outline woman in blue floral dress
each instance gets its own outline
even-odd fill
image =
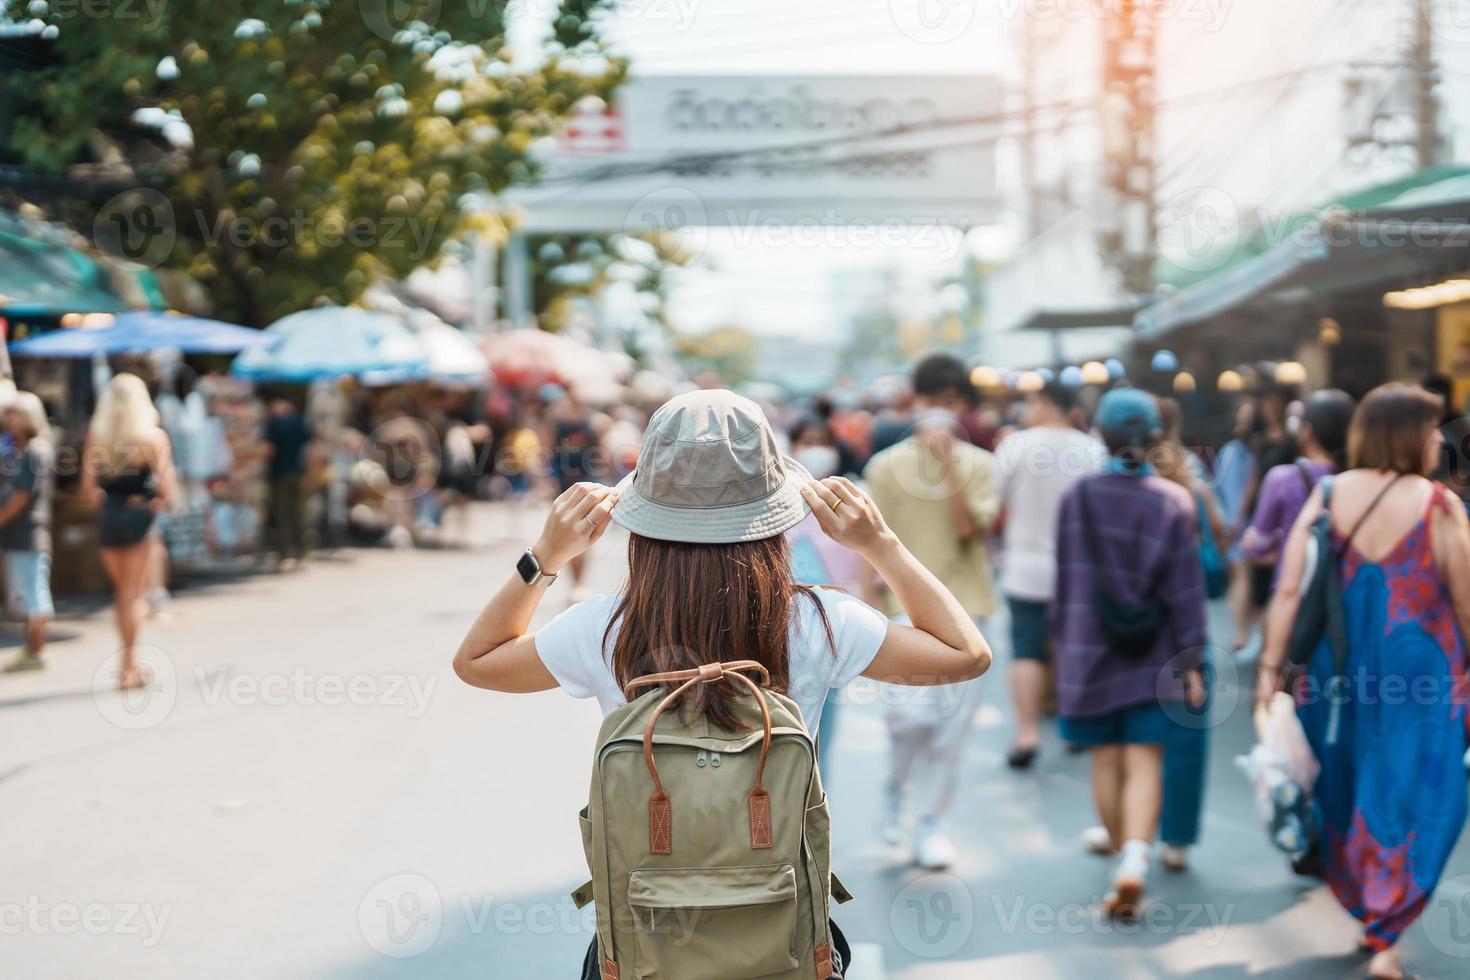
[[[1463,508],[1441,487],[1425,478],[1439,459],[1439,398],[1421,388],[1388,384],[1370,393],[1357,410],[1348,442],[1352,470],[1335,478],[1329,503],[1346,613],[1347,659],[1343,678],[1338,678],[1331,643],[1324,638],[1295,688],[1299,716],[1322,769],[1315,791],[1326,880],[1342,906],[1363,923],[1362,949],[1372,953],[1368,976],[1394,979],[1405,975],[1395,943],[1424,910],[1437,885],[1467,816],[1467,776],[1464,764],[1470,696],[1464,638],[1470,627],[1470,527]],[[1286,548],[1280,588],[1271,609],[1261,667],[1261,693],[1277,690],[1288,634],[1299,603],[1310,528],[1323,506],[1320,488],[1301,514]]]

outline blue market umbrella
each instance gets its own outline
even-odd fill
[[[431,372],[426,352],[415,336],[392,316],[361,309],[329,306],[302,311],[280,319],[264,330],[269,343],[243,352],[232,364],[231,373],[252,381],[303,383],[351,375],[368,384],[387,384],[427,378]]]
[[[10,346],[11,353],[18,356],[56,358],[88,358],[97,353],[114,354],[155,349],[177,349],[186,354],[232,354],[267,343],[268,337],[260,331],[208,319],[150,311],[137,311],[117,315],[111,325],[103,328],[77,328],[56,330],[17,342]]]

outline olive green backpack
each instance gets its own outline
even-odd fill
[[[816,751],[795,702],[769,689],[768,671],[755,661],[740,661],[638,678],[627,685],[629,703],[606,717],[599,734],[588,807],[581,812],[581,831],[592,880],[572,894],[579,908],[594,900],[603,980],[828,980],[839,977],[828,921],[828,901],[851,898],[831,874],[828,810],[815,763]],[[729,680],[747,689],[730,703],[745,731],[731,732],[712,726],[701,713],[686,720],[671,709],[692,687]],[[634,700],[635,690],[654,687]],[[760,686],[745,674],[760,675]]]

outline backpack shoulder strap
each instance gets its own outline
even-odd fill
[[[1310,467],[1304,459],[1297,459],[1294,464],[1307,492],[1310,493],[1317,481],[1314,481]]]

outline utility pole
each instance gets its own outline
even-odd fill
[[[1021,69],[1022,73],[1022,97],[1023,131],[1021,139],[1021,167],[1026,199],[1025,236],[1027,241],[1035,240],[1041,232],[1043,225],[1041,214],[1042,199],[1038,170],[1036,138],[1037,74],[1038,67],[1036,26],[1031,16],[1024,9],[1021,17],[1022,43]]]
[[[1143,0],[1118,0],[1109,16],[1103,18],[1103,46],[1101,111],[1104,159],[1105,214],[1098,237],[1104,260],[1114,265],[1126,290],[1139,296],[1153,293],[1153,267],[1157,251],[1156,152],[1156,25],[1150,13],[1151,5]]]
[[[1436,90],[1438,78],[1434,49],[1433,20],[1433,0],[1414,0],[1413,44],[1408,58],[1414,99],[1416,161],[1419,168],[1426,169],[1434,166],[1439,162],[1440,148],[1439,120],[1439,102]]]

